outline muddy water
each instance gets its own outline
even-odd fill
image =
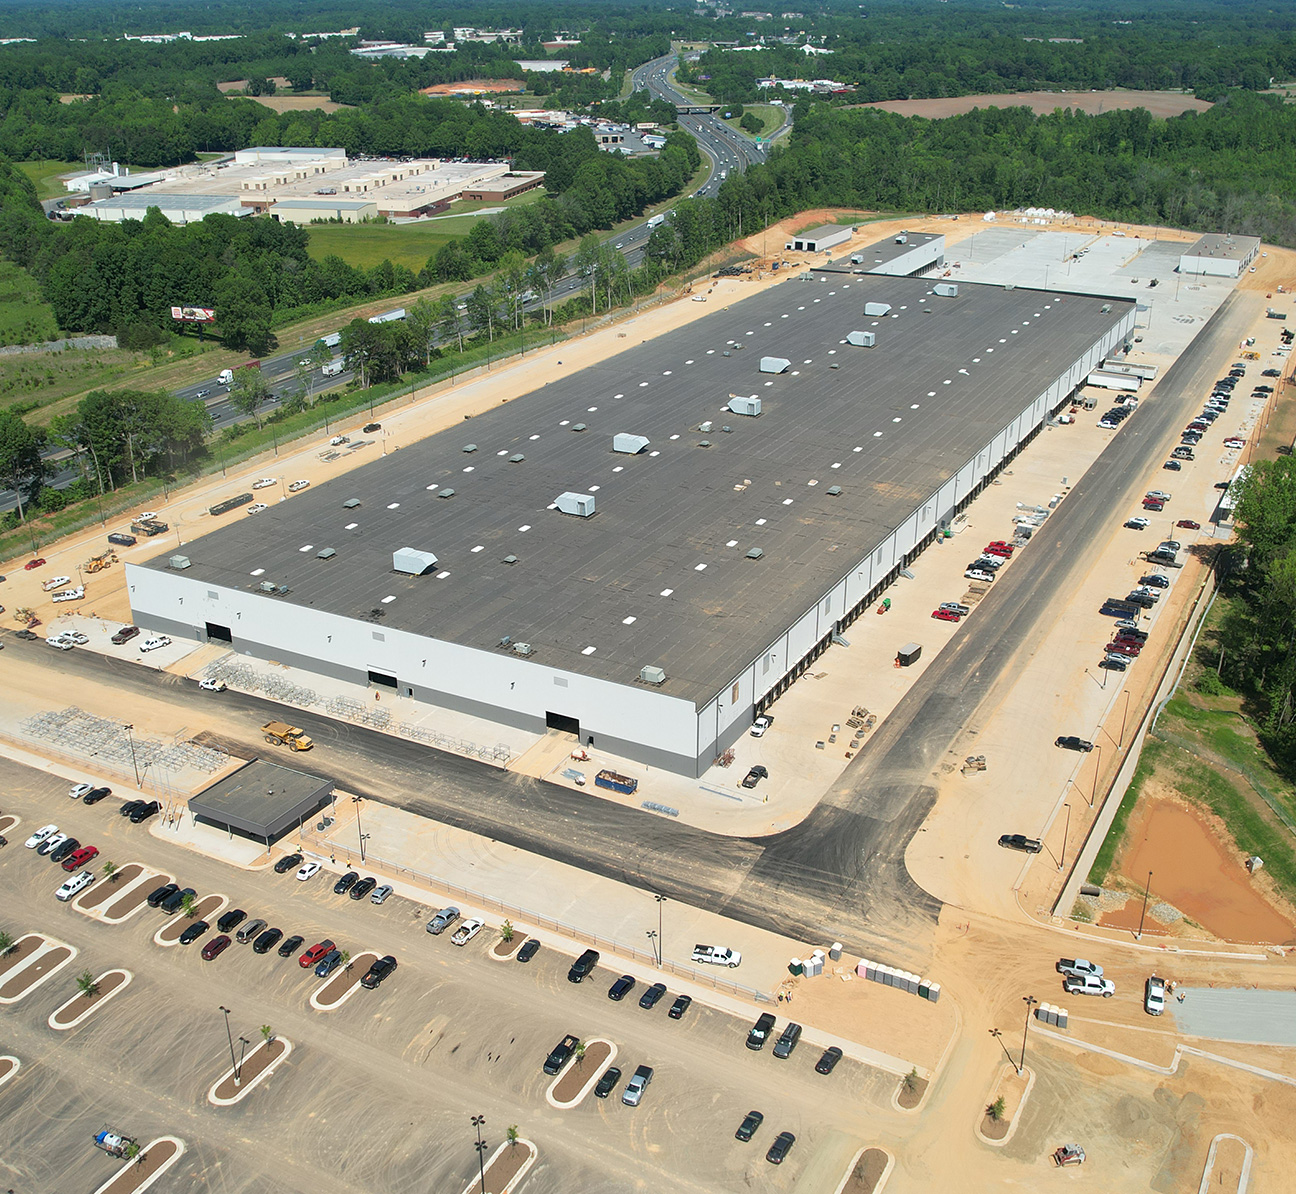
[[[1151,899],[1164,899],[1216,936],[1234,942],[1296,943],[1296,926],[1255,890],[1241,859],[1217,839],[1200,816],[1178,802],[1154,799],[1148,805],[1121,863],[1121,871],[1131,883],[1142,886],[1152,871]],[[1118,927],[1136,927],[1142,900],[1131,900],[1123,909],[1103,917],[1101,923]]]

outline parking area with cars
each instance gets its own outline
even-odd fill
[[[658,985],[637,980],[620,1002],[607,997],[619,974],[591,961],[585,983],[568,983],[571,956],[541,947],[525,961],[494,962],[487,956],[497,928],[456,915],[443,935],[427,933],[428,912],[397,894],[376,903],[361,871],[338,893],[339,878],[296,881],[297,865],[247,872],[134,833],[111,803],[89,808],[66,798],[68,831],[124,859],[123,848],[177,877],[147,893],[154,908],[115,926],[77,915],[53,900],[31,909],[31,924],[71,940],[94,972],[124,965],[136,976],[130,988],[77,1032],[77,1040],[111,1047],[115,1105],[162,1132],[156,1096],[189,1109],[229,1065],[220,1006],[229,1007],[250,1040],[264,1023],[293,1039],[293,1065],[275,1074],[225,1120],[197,1110],[207,1160],[221,1163],[231,1190],[256,1189],[265,1172],[240,1141],[248,1139],[286,1189],[319,1190],[320,1174],[348,1173],[346,1189],[394,1189],[416,1179],[439,1189],[465,1184],[476,1155],[444,1146],[459,1131],[465,1097],[484,1109],[491,1124],[533,1127],[545,1116],[543,1155],[526,1188],[538,1191],[630,1185],[648,1176],[662,1189],[688,1179],[698,1156],[709,1156],[709,1188],[738,1190],[770,1167],[765,1155],[780,1131],[798,1137],[772,1189],[791,1189],[806,1165],[863,1143],[871,1115],[887,1114],[896,1078],[846,1059],[828,1075],[814,1072],[824,1050],[802,1047],[784,1061],[744,1049],[747,1024]],[[621,1074],[608,1098],[586,1098],[554,1126],[544,1105],[544,1057],[564,1032],[616,1041]],[[81,1076],[76,1056],[48,1060],[72,1122],[104,1116],[97,1063]],[[192,938],[197,948],[158,949],[151,935],[185,899],[224,891],[228,900]],[[351,974],[359,989],[324,1020],[306,999],[340,970],[316,977],[330,953],[347,948],[374,956]],[[0,854],[0,900],[7,906],[48,863],[33,851]],[[333,1124],[357,1098],[378,1122],[359,1157],[344,1147]],[[13,1127],[14,1147],[24,1156],[41,1138],[37,1118],[14,1107],[0,1087],[0,1112]],[[754,1105],[766,1116],[752,1148],[735,1138],[736,1129]],[[18,1051],[38,1048],[39,1017],[18,1024]],[[414,1127],[401,1106],[421,1108]],[[819,1105],[830,1088],[833,1110]],[[0,774],[23,770],[0,762]]]

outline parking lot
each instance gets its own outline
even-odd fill
[[[579,986],[566,981],[571,957],[543,947],[530,963],[492,961],[486,956],[497,935],[492,924],[461,949],[424,931],[430,911],[396,895],[380,906],[334,894],[327,873],[299,883],[292,872],[242,871],[160,841],[118,815],[116,796],[90,808],[67,798],[67,784],[3,761],[4,808],[24,817],[0,858],[0,881],[7,932],[46,931],[81,950],[75,970],[126,967],[136,975],[130,989],[71,1033],[51,1033],[44,1018],[74,992],[73,977],[61,976],[6,1013],[2,1050],[23,1058],[24,1070],[0,1090],[0,1112],[9,1128],[6,1158],[27,1190],[68,1189],[104,1180],[111,1173],[89,1141],[106,1122],[141,1139],[171,1131],[190,1146],[174,1180],[202,1170],[214,1189],[261,1190],[268,1172],[282,1189],[456,1190],[476,1169],[470,1114],[485,1114],[487,1140],[498,1144],[509,1124],[540,1145],[540,1160],[527,1179],[527,1191],[627,1189],[793,1189],[808,1166],[841,1173],[872,1123],[890,1117],[895,1078],[846,1059],[826,1078],[813,1072],[821,1050],[804,1041],[787,1061],[744,1048],[747,1023],[694,1003],[677,1022],[666,1015],[673,993],[648,1011],[638,1007],[643,982],[620,1003],[606,997],[619,972],[601,966]],[[204,894],[224,893],[230,904],[312,943],[329,937],[354,956],[366,950],[397,956],[400,968],[376,991],[357,990],[336,1012],[316,1012],[307,1001],[325,982],[273,949],[261,956],[237,942],[209,963],[199,953],[216,928],[191,945],[160,948],[152,939],[167,915],[146,906],[121,925],[104,924],[52,898],[64,872],[21,844],[36,827],[54,821],[119,865],[137,860]],[[614,1041],[626,1077],[641,1063],[655,1067],[653,1081],[637,1109],[593,1096],[562,1113],[545,1103],[544,1057],[567,1032]],[[230,1008],[233,1039],[259,1043],[262,1024],[293,1041],[293,1054],[280,1070],[238,1106],[218,1111],[205,1103],[206,1090],[230,1065],[222,1006]],[[783,1129],[796,1133],[797,1145],[781,1168],[765,1163],[765,1149]],[[750,1145],[733,1139],[738,1124],[751,1108],[767,1117]]]

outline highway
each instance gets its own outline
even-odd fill
[[[730,171],[743,172],[751,165],[765,161],[767,148],[711,115],[681,115],[678,122],[695,138],[709,166],[708,176],[692,197],[714,197]],[[304,360],[302,349],[262,358],[259,366],[270,390],[270,400],[261,410],[271,414],[280,402],[298,389],[297,369]],[[228,388],[212,378],[187,385],[174,391],[177,398],[205,403],[215,431],[249,417],[238,412],[229,401]],[[651,96],[679,106],[692,103],[668,82],[668,76],[678,59],[674,53],[642,65],[631,74],[634,90],[647,90]],[[630,270],[640,266],[651,231],[646,220],[607,238],[624,257]],[[348,385],[354,375],[350,370],[326,379],[321,372],[324,360],[310,362],[312,398],[324,390]],[[560,304],[588,285],[585,279],[571,274],[555,286],[549,301]],[[45,483],[57,489],[71,484],[79,475],[75,468],[63,467]],[[18,501],[15,492],[0,489],[0,513],[14,509]],[[72,454],[62,449],[46,453],[46,459],[58,462],[70,460]],[[542,303],[537,300],[523,306],[529,312],[540,309]],[[392,310],[402,306],[403,299],[392,298]],[[461,306],[468,297],[467,291],[456,299]],[[786,108],[784,127],[791,121],[790,113]]]

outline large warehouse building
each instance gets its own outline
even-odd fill
[[[563,728],[613,753],[696,776],[773,701],[997,473],[1133,329],[1135,305],[1121,299],[964,284],[947,298],[922,279],[814,273],[733,305],[308,491],[186,544],[183,557],[127,566],[131,605],[141,626],[389,690],[526,729]]]

